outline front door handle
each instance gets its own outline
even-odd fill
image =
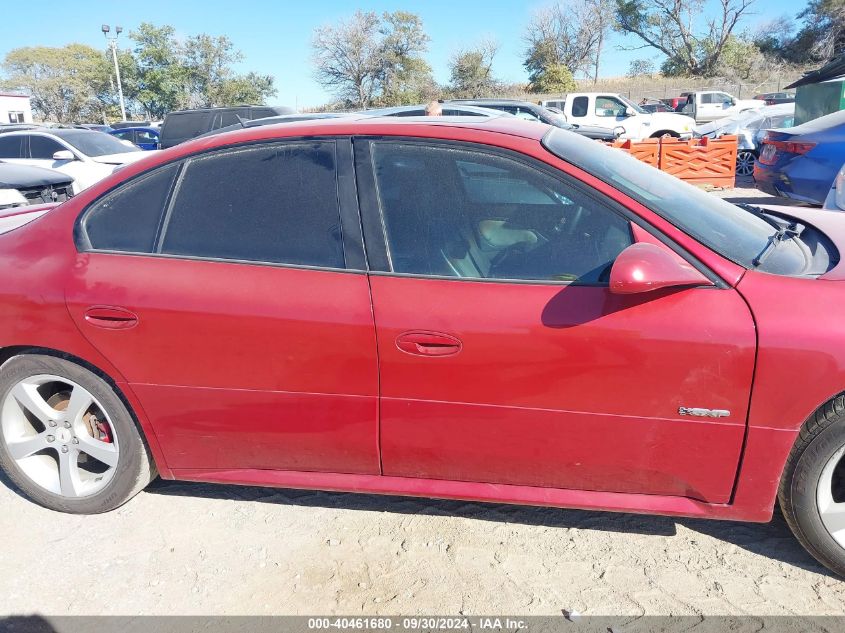
[[[112,306],[92,306],[85,311],[84,318],[86,322],[94,326],[107,329],[127,329],[133,327],[138,324],[139,319],[135,314],[124,308]]]
[[[454,355],[461,351],[462,347],[461,341],[453,336],[441,333],[422,331],[410,331],[399,335],[396,340],[396,345],[398,349],[408,354],[431,357],[437,357]]]

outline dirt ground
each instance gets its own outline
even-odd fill
[[[779,515],[769,524],[748,524],[362,495],[248,488],[158,481],[119,510],[100,516],[75,516],[52,513],[24,500],[0,477],[0,614],[445,614],[499,613],[553,615],[574,611],[587,615],[710,615],[845,614],[845,583],[831,576],[802,550]],[[730,199],[751,198],[763,202],[753,189],[714,192]]]

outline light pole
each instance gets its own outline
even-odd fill
[[[103,24],[101,29],[109,44],[112,53],[115,69],[122,117],[122,121],[126,121],[126,114],[123,94],[119,66],[117,56],[117,39],[119,35],[123,30],[121,26],[115,26],[115,37],[109,37],[110,27],[109,25]]]

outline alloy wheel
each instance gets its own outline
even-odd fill
[[[825,528],[839,545],[845,548],[845,463],[843,459],[845,455],[845,446],[843,446],[828,460],[821,473],[817,487],[816,497],[819,515]]]
[[[0,407],[0,429],[6,450],[23,473],[37,485],[52,493],[69,498],[87,497],[100,491],[111,481],[118,463],[119,447],[114,427],[104,408],[89,391],[71,380],[54,375],[42,374],[25,378],[11,388]]]
[[[736,175],[741,176],[749,176],[753,174],[756,158],[753,152],[747,151],[742,151],[737,154],[736,169]]]

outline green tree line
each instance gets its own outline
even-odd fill
[[[160,120],[170,110],[194,107],[206,107],[265,102],[266,98],[276,94],[273,77],[254,73],[238,74],[233,67],[244,58],[228,37],[200,34],[179,40],[173,27],[143,23],[129,35],[135,47],[118,50],[118,61],[128,114]],[[110,51],[76,43],[60,47],[25,47],[11,50],[1,63],[5,76],[2,85],[8,89],[22,90],[30,95],[34,110],[45,119],[62,123],[108,121],[120,118],[113,62]]]

